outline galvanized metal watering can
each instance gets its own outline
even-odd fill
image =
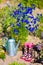
[[[17,46],[15,40],[16,39],[7,39],[7,41],[5,45],[3,46],[5,47],[7,52],[9,56],[15,56],[17,52],[18,47],[20,43],[20,39],[17,44]]]

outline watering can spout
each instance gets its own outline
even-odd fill
[[[17,46],[16,47],[16,51],[18,49],[20,42],[20,41],[19,39]]]

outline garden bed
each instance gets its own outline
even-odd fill
[[[26,65],[42,65],[40,63],[30,63],[30,62],[26,62],[26,61],[24,61],[24,60],[20,59],[21,56],[22,56],[22,52],[20,51],[18,51],[16,56],[9,56],[6,54],[6,58],[4,60],[0,59],[0,65],[7,65],[13,63],[13,62],[18,62],[18,63],[25,63]],[[36,36],[33,36],[33,34],[32,35],[27,36],[27,42],[32,42],[32,43],[37,44],[39,42],[43,41],[37,37],[36,37],[38,35],[40,37],[40,32],[43,31],[43,27],[42,27],[43,25],[42,23],[40,23],[39,29],[40,28],[38,32],[36,32]],[[13,20],[15,21],[13,18],[14,17],[10,18],[10,20],[9,20],[9,17],[8,17],[9,15],[8,14],[9,9],[6,8],[6,12],[3,13],[4,10],[3,7],[5,7],[7,5],[6,2],[7,0],[2,0],[2,3],[0,4],[0,8],[2,8],[2,12],[1,13],[2,13],[2,18],[3,18],[3,15],[5,13],[5,15],[4,15],[7,18],[7,20],[5,20],[8,23],[9,21],[12,21],[10,24],[11,24],[12,22],[15,24],[15,22],[13,22]],[[43,9],[40,9],[36,7],[36,9],[35,10],[33,10],[33,15],[36,16],[36,14],[38,14],[39,13],[43,15]],[[13,2],[15,0],[11,1],[9,0],[11,5],[13,5],[13,7],[17,7],[18,2],[19,3],[19,1],[17,0],[17,2],[16,1],[15,2]],[[24,40],[22,38],[24,37],[24,38],[26,38],[26,36],[25,35],[27,34],[25,33],[25,35],[23,35],[23,37],[22,37],[22,34],[19,35],[20,39],[22,39],[24,43]],[[11,31],[9,30],[9,25],[6,27],[5,28],[1,29],[3,31],[3,29],[6,29],[8,27],[7,32]],[[23,32],[25,32],[25,29],[23,30]],[[21,31],[22,31],[22,27],[21,27]],[[42,20],[41,22],[43,22],[43,19]],[[0,42],[1,44],[0,45],[2,44],[2,42]],[[0,40],[3,40],[0,38]],[[16,36],[14,38],[15,39]],[[18,40],[18,38],[16,38]],[[15,30],[14,30],[15,33]],[[7,21],[8,20],[8,22]],[[2,26],[1,27],[2,28]],[[22,33],[20,32],[20,33]],[[14,36],[12,35],[12,36]],[[21,43],[23,43],[21,42]],[[1,0],[0,0],[1,1]],[[12,8],[11,9],[12,9]],[[1,11],[1,10],[0,10]],[[6,14],[7,13],[7,14]],[[1,17],[1,16],[0,16]],[[42,18],[43,18],[43,17]],[[4,21],[3,21],[4,22]],[[26,31],[27,32],[27,31]],[[39,35],[38,34],[39,34]],[[1,37],[1,36],[0,36]],[[22,37],[22,38],[21,38]],[[21,44],[22,45],[22,44]],[[3,58],[3,57],[2,58]],[[21,62],[22,61],[22,62]]]

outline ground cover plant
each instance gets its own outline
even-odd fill
[[[6,56],[5,55],[4,51],[2,50],[0,50],[0,59],[4,60]]]
[[[10,64],[8,65],[27,65],[23,63],[14,62]]]
[[[38,8],[43,9],[43,0],[22,0],[19,2],[23,2],[21,3],[25,6],[34,6],[34,5]]]
[[[38,29],[35,31],[35,35],[39,37],[40,39],[41,37],[41,32],[43,32],[43,16],[41,17],[40,18],[40,23]]]

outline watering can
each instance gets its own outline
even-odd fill
[[[18,47],[20,43],[20,39],[17,44],[17,46],[15,40],[16,39],[7,39],[7,41],[4,46],[5,47],[7,52],[9,56],[15,56],[17,52]]]

